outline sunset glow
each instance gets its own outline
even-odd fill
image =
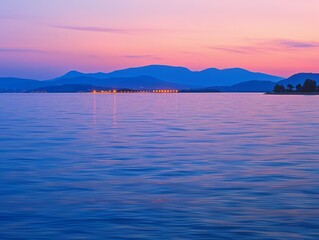
[[[94,0],[46,0],[31,0],[27,1],[11,0],[0,2],[0,76],[10,76],[41,79],[47,79],[55,77],[73,69],[85,72],[107,72],[122,68],[152,64],[164,64],[187,67],[193,70],[200,70],[211,67],[223,68],[240,67],[255,71],[264,72],[281,76],[288,76],[298,72],[319,72],[319,32],[317,28],[319,4],[318,0],[280,0],[196,0],[163,0],[159,1],[141,0],[118,0],[114,1]]]

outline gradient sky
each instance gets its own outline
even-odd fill
[[[193,70],[199,70],[210,67],[224,68],[237,67],[284,76],[288,76],[297,72],[319,72],[319,0],[121,0],[0,0],[0,76],[10,76],[43,79],[53,78],[70,70],[77,70],[86,72],[107,71],[128,67],[152,64],[164,64],[188,67]]]

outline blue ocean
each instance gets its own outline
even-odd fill
[[[319,125],[318,96],[285,96],[241,93],[183,94],[84,94],[0,94],[0,239],[208,239],[319,239]]]

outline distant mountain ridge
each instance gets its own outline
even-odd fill
[[[101,72],[95,73],[83,73],[76,71],[71,71],[59,77],[49,80],[41,81],[29,79],[11,78],[0,78],[0,92],[32,92],[32,90],[55,91],[61,92],[66,91],[72,92],[81,91],[88,91],[93,88],[100,89],[116,89],[149,90],[163,89],[172,90],[184,90],[189,91],[194,90],[203,91],[246,92],[262,92],[271,91],[276,83],[285,85],[290,84],[296,85],[303,82],[307,79],[311,79],[316,80],[319,84],[319,74],[311,73],[302,73],[296,74],[286,79],[262,73],[251,72],[247,70],[239,68],[231,68],[222,70],[214,68],[206,69],[202,71],[192,71],[187,68],[161,65],[150,65],[148,66],[131,68],[105,73]]]
[[[92,77],[92,75],[85,75],[76,77],[68,78],[59,78],[50,82],[51,85],[55,84],[59,85],[68,84],[81,84],[92,85],[102,87],[106,87],[115,89],[126,88],[140,90],[164,89],[171,89],[169,90],[178,89],[176,90],[187,88],[191,88],[191,86],[164,81],[157,79],[153,77],[147,76],[126,77],[118,78],[114,77],[114,78],[103,79],[97,78]]]
[[[214,89],[218,90],[222,92],[269,92],[273,90],[276,83],[271,81],[249,81],[240,83],[230,86],[220,86],[210,87],[210,89]]]
[[[5,78],[0,78],[0,91],[4,92],[7,91],[11,92],[12,91],[17,91],[17,92],[25,90],[29,90],[40,87],[42,86],[42,82],[37,80],[27,79],[18,78],[8,77],[3,77]]]
[[[27,92],[34,93],[39,93],[43,92],[48,93],[70,93],[89,92],[106,90],[112,90],[104,87],[100,87],[91,85],[81,84],[66,84],[64,85],[55,85],[42,87],[30,90],[30,91]]]
[[[149,65],[144,67],[129,68],[108,73],[81,73],[76,71],[72,71],[60,77],[61,78],[69,78],[83,76],[99,79],[118,78],[125,78],[143,76],[149,76],[163,81],[199,87],[220,86],[230,86],[238,83],[255,80],[264,81],[271,81],[276,82],[284,79],[281,77],[255,72],[251,72],[247,70],[239,68],[231,68],[222,70],[215,68],[210,68],[200,71],[192,71],[184,67],[180,67],[161,65]]]
[[[319,84],[319,73],[297,73],[299,74],[295,74],[288,78],[280,81],[277,83],[286,86],[289,84],[293,84],[291,85],[295,86],[299,84],[303,84],[305,80],[309,79],[314,80]]]

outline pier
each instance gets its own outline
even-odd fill
[[[99,90],[95,90],[91,93],[98,94],[107,94],[124,93],[177,93],[180,91],[176,90]]]

